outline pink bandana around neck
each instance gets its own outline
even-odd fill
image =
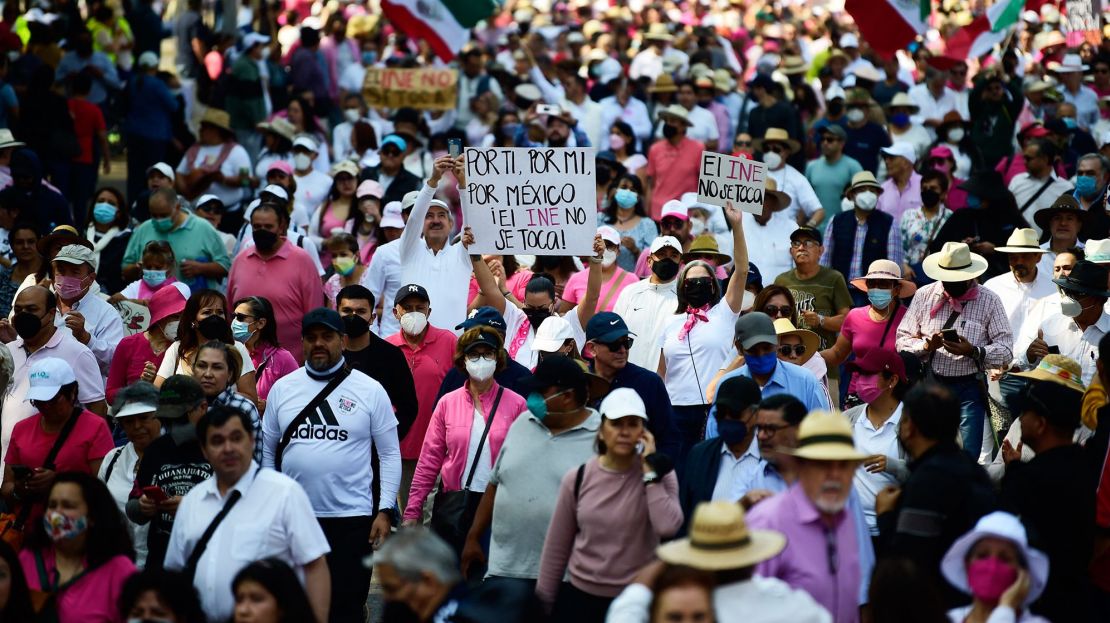
[[[686,310],[687,318],[682,328],[679,332],[677,337],[680,342],[685,341],[685,339],[697,322],[708,322],[707,314],[711,305],[707,304],[699,308],[688,306]]]

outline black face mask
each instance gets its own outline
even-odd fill
[[[279,238],[278,234],[265,230],[259,230],[253,230],[253,238],[257,248],[264,253],[272,252],[277,244]]]
[[[713,293],[713,279],[708,277],[686,279],[684,283],[684,291],[686,300],[689,306],[696,308],[700,308],[709,303]]]
[[[961,282],[942,282],[943,288],[952,298],[957,298],[965,294],[970,288],[970,282],[966,281]]]
[[[931,207],[936,205],[940,199],[940,193],[931,189],[923,189],[921,192],[922,203],[926,206]]]
[[[835,101],[828,103],[827,108],[828,115],[834,117],[838,116],[843,113],[844,107],[843,102],[839,101]]]
[[[351,338],[358,338],[368,333],[370,327],[369,322],[360,316],[354,314],[342,317],[346,335]]]
[[[196,328],[201,335],[208,340],[221,340],[229,333],[229,326],[225,319],[216,315],[212,315],[196,323]]]
[[[533,329],[537,330],[544,320],[551,316],[552,314],[548,309],[538,309],[524,308],[523,311],[529,321],[530,325]]]
[[[662,260],[655,260],[652,264],[651,269],[654,275],[662,281],[668,282],[676,276],[679,270],[679,263],[670,259],[664,259]]]
[[[11,323],[17,334],[25,340],[34,337],[42,328],[42,318],[30,312],[21,312],[13,316]]]
[[[603,185],[608,185],[612,178],[612,171],[607,167],[600,167],[596,169],[596,177],[598,184]]]
[[[662,130],[663,136],[667,139],[671,139],[678,135],[678,128],[674,126],[669,124],[665,124]]]

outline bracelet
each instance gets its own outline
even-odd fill
[[[502,290],[501,293],[503,297],[508,298],[511,296],[511,292],[507,290]]]
[[[823,314],[818,314],[818,319],[817,328],[819,329],[823,329],[823,323],[825,322],[826,318]]]
[[[589,258],[589,263],[594,264],[598,264],[602,263],[602,259],[594,257],[590,257],[592,258]]]

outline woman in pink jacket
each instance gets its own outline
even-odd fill
[[[468,379],[464,386],[444,395],[436,406],[425,437],[413,478],[403,518],[404,525],[416,525],[421,522],[424,504],[439,475],[442,479],[440,493],[466,490],[480,495],[485,489],[496,458],[511,424],[527,408],[525,398],[497,384],[492,377],[506,367],[507,361],[500,334],[489,326],[470,328],[458,339],[454,357],[454,366],[466,372]],[[460,526],[462,536],[470,526]]]

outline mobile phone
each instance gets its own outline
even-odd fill
[[[169,496],[159,486],[147,486],[141,488],[142,493],[154,502],[162,502],[168,499]]]
[[[452,158],[456,158],[461,154],[462,146],[462,140],[458,138],[452,138],[448,140],[448,144],[449,154]]]
[[[642,454],[644,450],[645,446],[643,441],[642,440],[637,442],[635,449],[637,454]]]
[[[1059,355],[1060,353],[1060,349],[1058,345],[1051,345],[1049,346],[1048,347],[1048,353],[1051,354],[1055,354]]]
[[[24,465],[12,465],[12,469],[17,480],[25,480],[31,478],[33,474],[33,470],[29,467]]]
[[[559,106],[557,106],[546,104],[538,104],[536,110],[537,114],[550,115],[557,115],[561,114],[561,110]]]
[[[956,329],[952,328],[953,329],[946,329],[942,330],[942,336],[945,341],[954,342],[959,341],[959,337]]]

